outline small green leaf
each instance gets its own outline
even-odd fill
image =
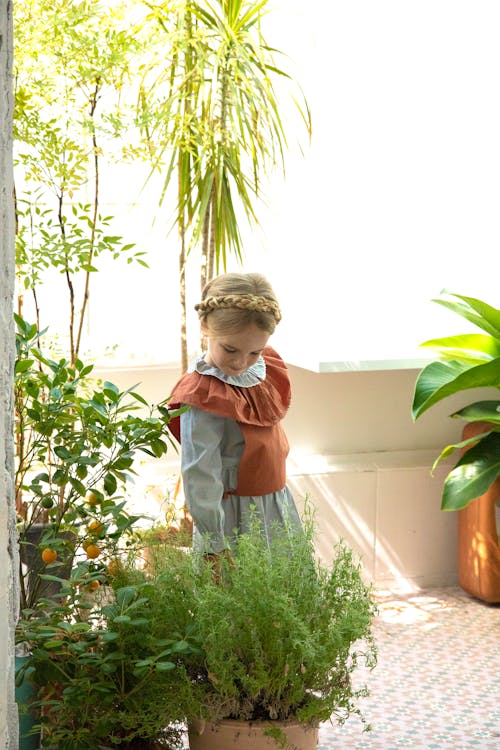
[[[117,487],[117,480],[115,476],[111,473],[107,473],[104,478],[104,489],[107,495],[111,496],[116,493]]]
[[[119,633],[112,631],[108,631],[103,634],[102,637],[103,642],[111,642],[117,640],[119,637]]]
[[[155,667],[156,671],[165,672],[165,671],[169,671],[175,668],[176,665],[172,662],[167,661],[165,662],[160,662],[162,661],[155,663]]]
[[[70,477],[69,480],[73,488],[81,497],[85,496],[86,492],[86,487],[82,484],[83,483],[74,477]]]
[[[127,615],[117,615],[113,620],[114,623],[122,624],[126,624],[131,623],[131,617]]]
[[[496,424],[500,426],[500,401],[496,400],[492,400],[488,401],[482,401],[471,404],[452,414],[453,417],[459,417],[469,422],[483,421]]]
[[[58,486],[64,486],[68,480],[67,471],[62,469],[57,469],[54,473],[52,479],[53,483]]]
[[[25,372],[30,369],[33,364],[34,364],[34,360],[32,359],[27,359],[25,360],[17,360],[15,366],[15,373],[18,374]]]
[[[136,587],[132,586],[125,586],[117,589],[116,594],[116,598],[117,604],[121,607],[127,606],[132,603],[137,593]]]

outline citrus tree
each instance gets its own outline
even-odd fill
[[[130,95],[134,68],[143,48],[140,32],[140,20],[130,23],[130,3],[73,2],[69,0],[19,0],[15,5],[15,105],[14,124],[16,203],[16,256],[18,287],[18,313],[22,315],[25,295],[29,292],[38,329],[43,327],[40,299],[51,284],[60,279],[67,293],[67,331],[69,360],[73,365],[79,355],[90,292],[91,275],[99,269],[99,259],[102,254],[143,263],[142,254],[113,231],[113,217],[102,214],[101,196],[103,190],[102,165],[111,163],[117,152],[118,139],[123,139],[130,126]]]

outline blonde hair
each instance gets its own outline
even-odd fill
[[[277,299],[271,285],[263,275],[255,273],[242,274],[232,273],[227,273],[214,278],[203,289],[201,302],[194,306],[201,321],[207,325],[217,335],[222,335],[239,331],[250,324],[254,324],[260,329],[272,334],[281,319],[281,313]]]

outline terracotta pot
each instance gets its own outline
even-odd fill
[[[313,750],[317,747],[318,737],[318,728],[305,725],[295,722],[253,722],[249,723],[231,720],[224,720],[215,723],[202,720],[190,723],[189,730],[189,750],[278,750],[282,745],[276,742],[272,737],[266,736],[265,731],[276,727],[281,729],[286,736],[286,750]]]
[[[459,584],[467,593],[488,603],[500,603],[500,550],[495,508],[496,503],[500,498],[500,477],[485,493],[458,512],[458,551]],[[489,427],[488,423],[475,422],[466,425],[463,431],[463,438],[468,439],[486,431]]]

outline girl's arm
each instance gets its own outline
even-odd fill
[[[207,547],[206,552],[220,553],[228,546],[224,538],[224,512],[222,502],[224,490],[222,475],[222,465],[221,444],[224,433],[224,419],[191,406],[181,417],[181,467],[186,503],[198,531],[206,540]]]

